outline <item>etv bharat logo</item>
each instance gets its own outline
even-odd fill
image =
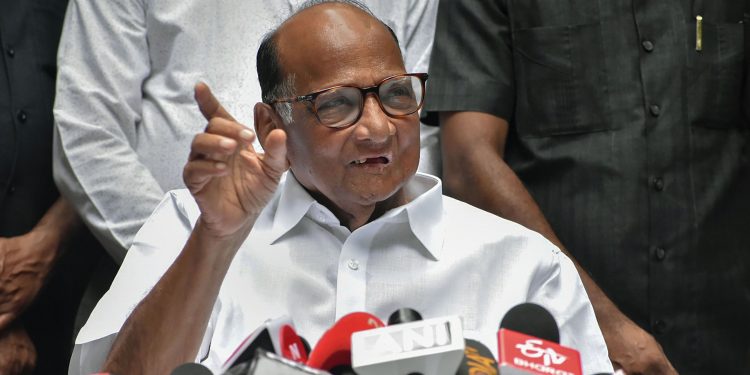
[[[554,351],[552,348],[544,348],[540,346],[543,344],[542,340],[534,339],[529,339],[523,344],[516,344],[516,348],[518,348],[524,356],[531,358],[543,358],[544,364],[546,366],[563,364],[567,359],[567,357]]]

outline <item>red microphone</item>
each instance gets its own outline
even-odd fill
[[[530,303],[525,303],[516,306],[509,310],[501,323],[497,336],[498,340],[498,362],[500,374],[559,375],[582,375],[580,355],[576,350],[559,345],[559,332],[556,322],[550,313],[541,306]]]
[[[363,312],[355,312],[344,316],[340,319],[329,329],[324,333],[310,354],[307,363],[308,366],[315,368],[329,371],[337,367],[345,366],[346,367],[351,366],[351,337],[354,332],[357,332],[386,326],[379,318],[371,314]]]
[[[279,350],[281,357],[300,363],[305,363],[308,358],[306,349],[301,337],[296,332],[292,326],[284,324],[279,331]]]

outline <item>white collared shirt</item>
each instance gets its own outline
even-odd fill
[[[118,264],[122,261],[136,234],[168,190],[183,188],[182,171],[193,137],[205,128],[206,123],[193,98],[193,86],[200,81],[207,82],[223,106],[241,123],[253,129],[253,107],[262,98],[256,71],[256,55],[262,36],[283,20],[303,0],[231,0],[209,1],[187,0],[70,0],[59,49],[57,90],[55,105],[54,171],[56,183],[63,195],[73,204],[85,223]],[[410,72],[427,72],[437,13],[437,0],[364,0],[373,12],[392,28],[400,41],[406,69]],[[421,125],[420,171],[435,173],[439,170],[438,128]]]
[[[557,320],[562,344],[580,350],[585,374],[612,371],[605,344],[587,296],[572,262],[542,236],[523,227],[443,195],[439,178],[419,173],[405,187],[410,203],[388,211],[377,219],[351,232],[325,207],[315,201],[290,173],[260,216],[250,234],[239,250],[223,282],[199,356],[210,369],[217,370],[244,338],[267,319],[287,315],[292,318],[298,332],[313,344],[339,318],[351,312],[367,311],[385,320],[397,308],[412,307],[427,318],[451,315],[461,315],[466,336],[481,341],[496,354],[496,334],[500,320],[511,307],[523,302],[535,302],[547,308]],[[188,191],[178,190],[169,193],[139,233],[110,289],[99,303],[77,338],[71,373],[82,363],[100,363],[112,340],[100,340],[118,332],[125,319],[171,264],[184,245],[200,212]],[[91,370],[84,365],[80,371]]]

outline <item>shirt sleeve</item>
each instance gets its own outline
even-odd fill
[[[168,193],[138,233],[110,288],[98,303],[76,338],[75,348],[69,369],[70,374],[88,374],[92,371],[97,371],[106,358],[117,334],[126,320],[138,304],[152,289],[178,256],[188,239],[199,214],[199,209],[187,190],[177,190]],[[196,361],[203,360],[208,355],[213,329],[221,305],[218,299],[214,306]]]
[[[515,105],[515,94],[510,21],[503,1],[487,0],[441,0],[439,4],[435,37],[429,69],[430,77],[428,84],[425,111],[431,112],[450,111],[475,111],[487,113],[507,119],[511,119]]]
[[[542,264],[532,281],[528,301],[544,306],[555,317],[560,333],[560,344],[577,350],[580,354],[584,374],[605,373],[612,373],[613,369],[608,354],[607,347],[597,321],[591,304],[576,269],[571,260],[551,244],[547,243],[545,248],[551,248],[552,255],[546,258],[548,264]]]
[[[401,42],[406,51],[405,62],[407,72],[427,72],[428,70],[430,57],[433,46],[433,40],[435,31],[438,3],[433,0],[417,0],[412,1],[407,12],[406,31],[404,38]]]
[[[137,130],[141,120],[142,100],[141,88],[150,70],[146,24],[146,5],[140,0],[117,1],[73,0],[69,5],[58,54],[58,75],[56,101],[54,106],[55,136],[53,151],[55,181],[61,191],[74,205],[83,219],[116,261],[121,262],[136,233],[159,202],[164,192],[146,166],[140,161],[135,149]]]

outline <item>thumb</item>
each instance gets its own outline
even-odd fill
[[[273,176],[278,177],[289,168],[289,163],[287,158],[286,137],[285,131],[278,129],[274,129],[267,135],[264,148],[263,162],[268,172],[272,173]]]
[[[194,88],[194,97],[202,114],[205,118],[207,120],[217,117],[232,121],[236,121],[224,108],[218,100],[213,94],[207,84],[203,82],[198,82]]]

